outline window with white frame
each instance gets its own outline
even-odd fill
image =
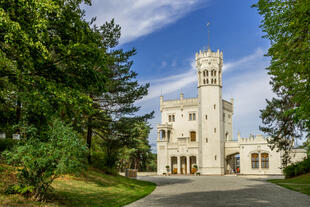
[[[175,122],[175,115],[173,114],[169,115],[168,116],[168,121],[171,122]]]
[[[192,121],[196,120],[196,113],[192,112],[193,113],[189,113],[189,121]]]

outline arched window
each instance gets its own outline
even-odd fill
[[[207,70],[206,72],[206,76],[208,76],[209,75]]]
[[[216,84],[216,79],[214,79],[214,84]]]
[[[206,80],[204,78],[203,80],[203,84],[206,84]]]
[[[203,75],[205,78],[206,74],[205,71],[203,71]]]
[[[208,78],[207,80],[207,84],[209,84]]]
[[[213,84],[213,79],[211,79],[211,84]]]
[[[251,158],[252,168],[254,169],[259,168],[259,157],[258,153],[253,153],[252,155],[251,153]]]
[[[213,70],[211,70],[211,76],[213,76]]]
[[[261,156],[261,167],[264,168],[269,168],[269,154],[267,153],[262,153]]]
[[[160,130],[160,140],[164,140],[165,138],[165,134],[166,136],[165,130]]]
[[[190,140],[193,142],[197,141],[196,140],[196,132],[195,131],[191,131],[190,134]]]
[[[216,76],[216,71],[214,71],[214,76]]]

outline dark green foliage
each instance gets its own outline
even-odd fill
[[[130,130],[130,137],[125,147],[124,147],[120,150],[118,166],[123,172],[126,168],[138,169],[138,171],[146,171],[148,166],[152,161],[154,158],[153,154],[151,152],[151,148],[149,144],[148,138],[151,127],[145,122],[138,122],[133,124],[131,129]]]
[[[67,173],[77,173],[82,169],[85,163],[87,149],[85,145],[77,134],[70,127],[66,126],[59,120],[55,120],[50,127],[46,141],[41,141],[35,137],[29,138],[24,144],[16,146],[12,151],[8,151],[4,154],[8,163],[17,167],[18,173],[19,190],[26,188],[33,188],[33,192],[29,192],[35,199],[40,200],[44,199],[45,194],[50,188],[51,183],[60,175]]]
[[[302,138],[304,129],[303,126],[303,121],[299,120],[296,116],[296,107],[291,97],[283,95],[279,98],[273,98],[271,101],[267,100],[267,105],[265,109],[261,111],[261,116],[262,122],[265,126],[260,126],[260,130],[269,135],[268,143],[270,144],[271,149],[275,149],[279,151],[283,152],[282,159],[282,164],[284,167],[288,165],[291,159],[290,153],[294,146],[295,140]]]
[[[5,138],[7,139],[0,139],[0,155],[3,151],[12,149],[14,145],[16,145],[18,141],[16,140],[14,140],[10,138]]]
[[[303,161],[292,164],[284,168],[283,172],[286,178],[290,178],[304,174],[309,173],[310,171],[310,158],[308,158],[304,160]]]
[[[304,135],[309,139],[310,125],[310,30],[310,0],[260,0],[252,7],[256,7],[263,18],[260,26],[265,33],[264,37],[270,39],[270,47],[267,54],[271,59],[270,65],[267,69],[268,73],[271,77],[270,83],[274,92],[278,97],[268,101],[265,109],[261,111],[261,117],[264,125],[261,130],[271,136],[270,144],[272,148],[276,147],[284,152],[283,163],[284,166],[289,163],[289,158],[288,154],[294,144],[294,140],[300,138]]]

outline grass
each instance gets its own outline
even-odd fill
[[[90,169],[81,176],[77,177],[66,175],[54,181],[53,185],[54,191],[49,196],[49,200],[46,202],[36,202],[26,199],[19,195],[8,195],[4,193],[5,186],[16,181],[15,177],[12,172],[9,166],[5,166],[6,170],[1,169],[0,165],[0,206],[12,206],[21,207],[44,206],[48,207],[61,206],[89,206],[93,207],[100,206],[116,206],[114,207],[123,206],[139,199],[151,193],[155,189],[156,185],[152,183],[128,178],[117,175],[118,176],[107,175],[96,169]]]
[[[268,180],[271,182],[286,188],[306,194],[310,195],[310,173],[296,177],[287,179],[283,179],[279,180],[278,179],[272,180]]]

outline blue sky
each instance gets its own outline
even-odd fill
[[[165,99],[177,99],[182,91],[185,97],[197,97],[197,84],[194,63],[195,53],[207,47],[208,43],[208,35],[206,23],[210,21],[210,46],[212,50],[220,49],[224,52],[223,98],[229,100],[234,97],[233,135],[236,139],[238,130],[243,138],[251,134],[257,134],[261,133],[258,128],[260,124],[259,111],[265,107],[265,99],[273,96],[265,68],[268,64],[268,58],[264,57],[269,45],[268,40],[262,38],[263,33],[259,27],[261,19],[255,8],[250,8],[254,1],[234,0],[141,0],[93,0],[93,7],[85,7],[87,18],[97,16],[96,24],[99,25],[112,18],[122,27],[122,35],[119,46],[126,49],[137,48],[137,55],[133,57],[134,63],[133,68],[138,74],[138,80],[142,83],[150,82],[151,86],[147,97],[137,103],[141,108],[140,114],[155,111],[155,118],[149,121],[153,129],[149,138],[154,151],[156,147],[156,125],[160,122],[159,97],[162,93]]]

